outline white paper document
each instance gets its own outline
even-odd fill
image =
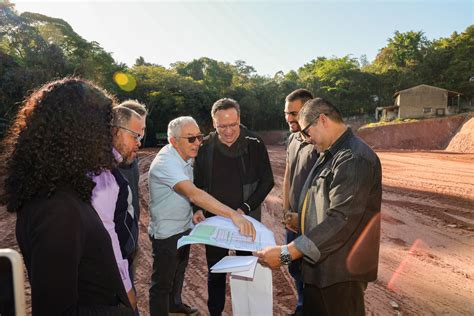
[[[255,278],[254,277],[255,268],[257,264],[257,257],[251,256],[227,256],[211,267],[211,273],[231,273],[232,276],[239,276],[251,279]]]
[[[215,216],[206,219],[195,226],[188,236],[184,236],[179,239],[177,244],[178,248],[184,245],[201,243],[228,249],[247,251],[256,251],[266,247],[275,245],[275,241],[273,233],[260,222],[248,216],[244,217],[253,223],[256,231],[256,239],[253,241],[251,237],[241,235],[238,229],[230,219],[219,216]]]

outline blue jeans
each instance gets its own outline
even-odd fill
[[[297,301],[296,311],[298,312],[302,311],[303,301],[303,283],[301,277],[301,259],[299,259],[291,262],[288,267],[290,275],[293,277],[298,296]],[[288,245],[290,243],[299,236],[299,234],[289,230],[286,230],[286,241]]]
[[[174,235],[165,239],[155,239],[151,238],[153,250],[153,270],[151,278],[151,285],[149,291],[150,316],[168,316],[170,308],[176,307],[182,304],[181,295],[184,279],[185,270],[188,263],[190,248],[189,244],[177,249],[177,243],[178,239],[185,235],[189,234],[189,231]]]

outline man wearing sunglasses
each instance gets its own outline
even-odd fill
[[[236,100],[225,98],[215,102],[211,110],[211,114],[216,131],[209,134],[204,140],[195,163],[194,178],[196,186],[204,190],[221,202],[243,214],[249,215],[258,220],[261,220],[261,204],[274,185],[274,181],[267,150],[261,138],[248,130],[240,124],[240,107]],[[209,270],[208,277],[208,307],[211,316],[221,315],[225,304],[226,280],[226,274],[218,273],[210,273],[210,267],[222,259],[228,253],[227,249],[220,248],[206,245],[206,257]],[[212,215],[207,208],[195,207],[194,221],[198,222]],[[238,252],[238,254],[250,254],[243,252]]]
[[[301,235],[288,245],[269,247],[256,253],[261,263],[273,268],[303,257],[302,274],[304,289],[303,315],[365,315],[364,294],[368,282],[376,280],[377,275],[380,240],[380,214],[382,189],[381,182],[381,164],[376,154],[344,124],[340,111],[329,102],[319,97],[306,103],[300,111],[298,122],[303,127],[302,133],[317,149],[321,153],[311,171],[301,191],[299,206],[301,207],[300,224]]]
[[[313,99],[312,93],[305,89],[297,89],[291,93],[286,97],[284,111],[285,119],[288,124],[291,134],[288,139],[287,153],[285,173],[283,181],[283,218],[287,228],[286,235],[286,242],[290,243],[299,235],[298,220],[298,204],[299,194],[304,183],[309,173],[317,158],[317,152],[312,144],[304,140],[300,133],[301,128],[297,120],[298,114],[303,106],[308,100]],[[295,282],[298,297],[297,300],[297,305],[293,315],[302,315],[303,295],[303,284],[301,280],[301,260],[295,260],[289,264],[288,269]]]
[[[150,315],[168,316],[168,313],[196,314],[197,310],[183,303],[181,297],[181,292],[190,249],[189,245],[177,249],[177,241],[183,236],[189,233],[192,222],[192,210],[191,203],[208,210],[214,214],[230,218],[239,229],[241,234],[255,238],[255,229],[251,223],[236,211],[220,202],[204,191],[196,187],[193,182],[193,162],[198,153],[203,137],[197,124],[192,117],[187,116],[174,119],[168,124],[168,138],[169,142],[157,155],[150,166],[149,175],[149,184],[150,198],[149,209],[151,218],[148,230],[152,242],[154,262],[150,290]]]

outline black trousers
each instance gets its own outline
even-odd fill
[[[208,306],[209,312],[211,316],[220,316],[225,306],[226,282],[226,273],[211,273],[210,270],[211,267],[218,262],[223,258],[228,255],[228,249],[206,245],[206,256],[208,268]],[[236,254],[242,256],[248,256],[253,254],[251,252],[241,251],[237,251]]]
[[[304,286],[303,311],[303,315],[308,316],[337,316],[341,315],[348,316],[354,316],[365,315],[364,292],[367,286],[367,282],[350,281],[338,283],[325,288],[319,288],[313,285],[305,283]]]
[[[188,263],[190,248],[189,244],[177,249],[177,243],[178,239],[185,235],[189,234],[189,229],[188,231],[175,235],[165,239],[155,239],[151,238],[153,250],[153,270],[151,278],[151,285],[149,291],[150,316],[168,316],[169,310],[182,304],[181,295],[184,279],[185,270]]]

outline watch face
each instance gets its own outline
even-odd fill
[[[282,265],[289,265],[287,264],[291,263],[291,258],[290,254],[281,254],[280,257],[280,261]]]
[[[283,265],[288,265],[292,260],[291,256],[288,250],[288,248],[287,246],[283,246],[281,249],[280,256],[280,263]]]

